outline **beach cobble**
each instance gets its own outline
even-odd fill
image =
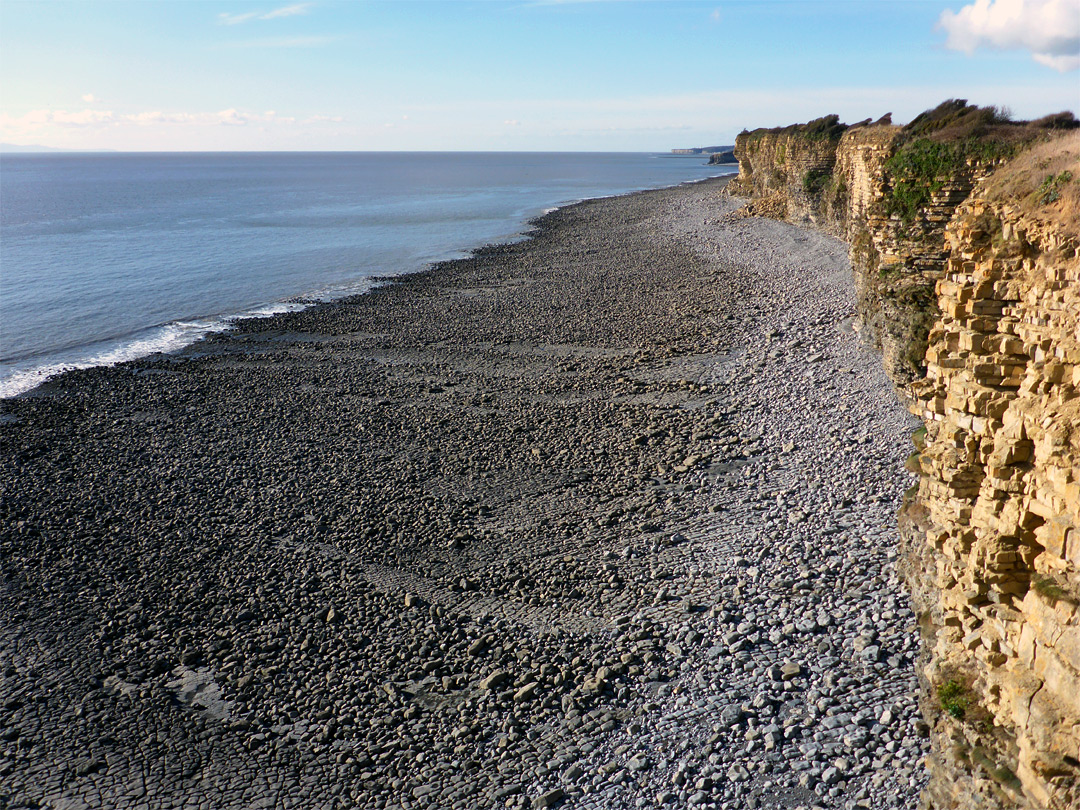
[[[908,421],[881,369],[854,331],[854,298],[844,244],[781,223],[735,217],[716,181],[570,206],[542,219],[530,241],[494,247],[386,284],[363,297],[242,324],[181,353],[63,375],[30,395],[1,404],[0,799],[11,807],[598,808],[677,806],[751,808],[914,807],[926,745],[914,704],[914,621],[896,578],[895,512],[905,487]]]

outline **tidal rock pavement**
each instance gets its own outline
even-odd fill
[[[13,807],[193,808],[197,807],[426,808],[532,807],[905,808],[916,805],[925,746],[914,704],[914,621],[896,578],[894,515],[905,486],[909,424],[874,356],[853,331],[853,297],[844,244],[773,221],[736,219],[717,182],[572,205],[541,219],[532,238],[402,278],[359,298],[243,325],[180,354],[65,375],[32,395],[2,403],[0,522],[0,803]]]

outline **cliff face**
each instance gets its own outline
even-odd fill
[[[920,478],[901,511],[902,557],[922,635],[921,706],[931,730],[933,753],[924,806],[938,810],[1080,808],[1080,213],[1080,134],[1037,138],[1006,164],[991,150],[970,157],[953,150],[943,171],[939,147],[914,140],[902,128],[886,124],[850,128],[832,142],[815,142],[796,129],[742,134],[735,145],[741,172],[732,192],[751,195],[750,212],[814,225],[849,241],[863,329],[882,352],[887,371],[925,426],[914,437],[918,451],[908,465]],[[813,184],[803,179],[825,165],[829,175]]]
[[[888,123],[850,127],[835,124],[832,137],[815,136],[804,131],[818,122],[799,127],[739,134],[735,151],[740,167],[739,177],[729,186],[731,193],[752,197],[747,213],[815,226],[849,242],[858,302],[860,326],[869,342],[882,353],[885,369],[900,390],[925,373],[924,357],[929,329],[937,315],[934,286],[943,271],[948,252],[943,231],[957,205],[968,197],[976,181],[993,170],[996,160],[956,160],[943,182],[929,183],[924,199],[899,216],[896,212],[896,178],[892,170],[905,131]]]
[[[958,208],[947,228],[949,255],[937,291],[942,315],[930,334],[926,378],[915,384],[913,411],[923,418],[927,430],[911,466],[920,473],[917,497],[901,512],[907,567],[924,638],[923,709],[933,729],[934,757],[926,804],[936,808],[1075,808],[1080,802],[1080,472],[1080,219],[1060,215],[1071,203],[1035,186],[1008,190],[1009,179],[1026,172],[1034,182],[1067,173],[1080,179],[1080,136],[1073,136],[1049,150],[1035,151],[1002,170]],[[1037,169],[1043,160],[1061,165]]]
[[[823,185],[831,175],[837,159],[837,145],[845,127],[837,122],[837,116],[830,116],[808,124],[777,130],[758,130],[737,136],[734,153],[740,168],[739,175],[729,185],[730,193],[751,196],[750,211],[755,215],[769,216],[803,224],[814,224],[832,232],[829,218],[824,215],[820,201]]]

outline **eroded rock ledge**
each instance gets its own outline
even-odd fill
[[[859,293],[860,318],[869,338],[881,349],[886,369],[915,414],[924,420],[909,467],[920,476],[900,514],[903,564],[922,632],[921,707],[931,728],[930,781],[922,799],[925,808],[1069,808],[1080,804],[1080,440],[1080,133],[1037,132],[1070,123],[1068,114],[1025,125],[994,120],[993,112],[950,101],[902,128],[884,120],[845,128],[834,116],[791,128],[743,133],[736,141],[741,173],[732,191],[751,196],[750,212],[813,225],[848,240]],[[941,137],[941,131],[960,126],[959,135]]]

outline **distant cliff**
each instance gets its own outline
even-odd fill
[[[1013,123],[994,110],[951,100],[900,128],[887,118],[847,127],[832,115],[803,125],[741,133],[734,148],[741,172],[727,190],[751,197],[746,212],[813,225],[849,241],[862,330],[882,351],[886,369],[923,424],[909,467],[920,476],[901,512],[902,560],[922,635],[921,706],[931,730],[933,752],[924,806],[936,810],[1080,808],[1080,423],[1080,134],[1070,113],[1031,122]]]
[[[738,161],[732,149],[718,152],[711,154],[708,163],[710,165],[719,165],[736,164]]]
[[[699,155],[729,152],[735,148],[731,145],[725,145],[721,146],[714,146],[687,148],[672,149],[670,153],[681,155]]]

